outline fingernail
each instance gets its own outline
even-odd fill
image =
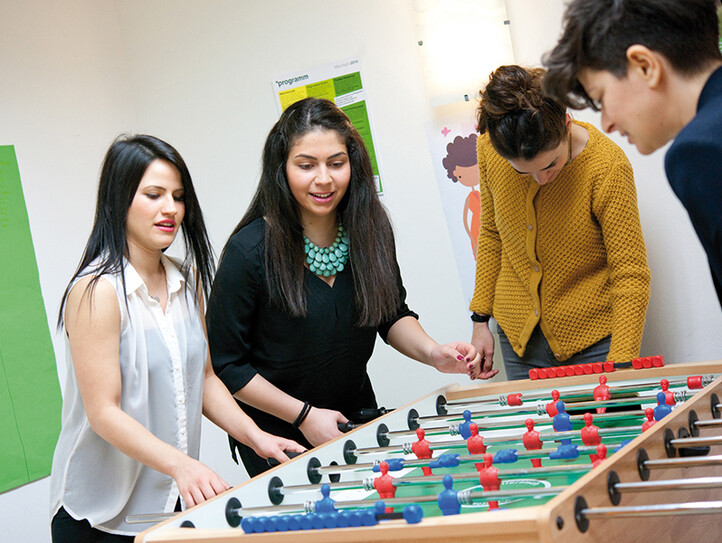
[[[466,358],[466,362],[470,362],[470,358]]]
[[[463,357],[460,355],[458,355],[457,358],[459,361],[463,360]]]

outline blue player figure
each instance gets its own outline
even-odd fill
[[[553,427],[556,432],[564,432],[572,430],[572,424],[570,419],[570,415],[565,412],[565,405],[563,401],[558,401],[556,405],[558,413],[553,418]],[[570,438],[566,440],[561,440],[562,444],[566,444],[567,445],[572,442]]]
[[[572,430],[572,425],[570,415],[566,413],[564,402],[560,401],[555,405],[558,412],[553,418],[553,427],[556,432],[566,432]],[[570,459],[578,457],[578,451],[576,446],[572,445],[570,438],[560,440],[561,443],[557,450],[549,454],[550,459]]]
[[[329,497],[330,493],[330,486],[327,484],[323,484],[321,487],[321,491],[323,498],[315,502],[315,513],[328,513],[337,512],[335,505],[335,501]]]
[[[667,404],[667,397],[664,391],[660,391],[662,392],[657,393],[656,397],[658,405],[654,409],[654,417],[655,421],[659,421],[665,416],[670,413],[672,410],[671,406]]]
[[[449,515],[459,514],[461,507],[457,496],[457,492],[453,490],[453,479],[451,475],[445,475],[443,478],[443,484],[445,488],[438,496],[438,505],[441,511],[444,516]]]
[[[463,412],[464,423],[459,424],[458,430],[463,439],[467,440],[471,435],[470,427],[471,421],[471,413],[468,409]]]
[[[377,518],[382,515],[386,513],[387,508],[385,502],[382,500],[377,500],[374,505],[374,512],[377,517]]]

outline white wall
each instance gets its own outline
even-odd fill
[[[79,258],[91,227],[100,161],[109,143],[120,130],[133,125],[133,105],[127,83],[126,64],[113,3],[104,2],[61,2],[46,0],[19,2],[0,0],[0,102],[2,110],[0,125],[0,145],[15,145],[50,328],[54,327],[59,299]],[[50,482],[47,478],[0,495],[0,522],[3,541],[38,543],[49,541],[48,495]],[[61,376],[65,374],[62,343],[56,342],[56,356]]]
[[[425,97],[410,0],[368,0],[364,2],[308,0],[302,4],[288,0],[245,1],[233,0],[121,0],[101,2],[90,0],[0,0],[0,98],[4,108],[0,131],[0,145],[15,144],[51,328],[61,293],[79,258],[91,226],[99,164],[110,141],[120,132],[148,132],[168,140],[182,152],[193,175],[214,244],[218,252],[249,201],[258,176],[261,146],[277,114],[269,82],[278,74],[359,55],[377,138],[378,157],[385,177],[385,198],[396,229],[400,262],[412,307],[422,315],[421,323],[439,342],[469,337],[470,327],[425,139],[425,124],[431,115]],[[665,182],[660,155],[644,158],[620,141],[635,166],[643,223],[654,279],[643,354],[663,353],[669,362],[717,358],[722,346],[720,314],[702,252],[684,213]],[[456,380],[404,359],[380,343],[370,367],[380,403],[393,408]],[[556,38],[562,9],[562,0],[507,0],[514,47],[520,63],[534,64]],[[49,542],[46,479],[0,495],[3,541]],[[206,424],[201,458],[235,485],[246,477],[229,459],[225,435]],[[54,338],[61,381],[65,377],[63,344]]]

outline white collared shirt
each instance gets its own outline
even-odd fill
[[[120,364],[122,381],[121,408],[159,438],[194,458],[199,455],[203,386],[207,347],[193,285],[185,289],[183,276],[171,259],[163,256],[168,290],[168,300],[165,313],[159,303],[150,297],[146,287],[136,270],[126,260],[124,274],[127,291],[124,295],[120,275],[103,275],[103,279],[114,285],[121,313]],[[91,429],[84,410],[73,368],[71,356],[66,334],[67,376],[63,394],[62,427],[54,456],[51,477],[51,519],[61,506],[76,519],[87,519],[93,527],[115,534],[134,535],[147,526],[125,524],[125,515],[172,512],[180,493],[172,478],[131,459],[101,438]],[[92,263],[80,276],[92,274],[95,267]]]

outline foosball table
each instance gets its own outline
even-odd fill
[[[606,372],[590,367],[581,374],[554,378],[445,387],[380,417],[193,508],[176,515],[137,535],[135,542],[234,542],[238,541],[351,542],[467,542],[722,541],[722,360]],[[135,521],[149,521],[140,514]]]

